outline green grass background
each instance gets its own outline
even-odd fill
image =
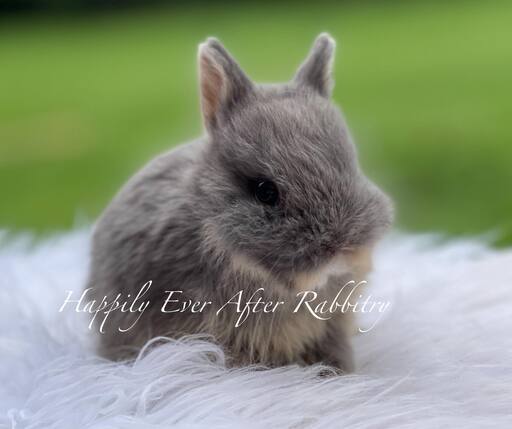
[[[44,232],[70,228],[83,218],[92,221],[126,179],[155,154],[201,134],[195,65],[197,44],[210,35],[220,37],[252,78],[263,83],[290,79],[317,33],[329,30],[339,42],[335,68],[335,101],[341,104],[357,141],[364,170],[394,197],[397,207],[397,224],[401,229],[463,234],[495,233],[499,244],[512,243],[512,9],[512,1],[393,2],[301,3],[252,5],[207,5],[64,17],[21,17],[0,19],[0,228]]]

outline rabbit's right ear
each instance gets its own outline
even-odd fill
[[[336,46],[334,39],[328,33],[322,33],[316,39],[308,57],[298,70],[294,79],[298,85],[308,87],[314,90],[321,95],[325,97],[329,97],[333,86],[332,71],[332,65],[334,57],[335,46]]]
[[[228,116],[231,111],[249,98],[254,92],[254,87],[252,83],[232,57],[217,39],[213,38],[209,38],[206,42],[200,45],[198,54],[200,87],[201,107],[204,122],[207,130],[210,131],[216,127],[222,119]]]

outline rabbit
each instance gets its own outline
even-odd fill
[[[88,286],[94,299],[132,294],[151,279],[151,305],[130,330],[121,333],[117,326],[135,321],[135,314],[117,312],[98,339],[98,354],[115,360],[133,357],[149,339],[162,336],[176,338],[191,334],[206,334],[223,347],[231,365],[260,364],[269,367],[323,363],[343,372],[352,372],[355,367],[350,340],[354,327],[351,313],[339,313],[327,320],[318,320],[304,309],[294,312],[295,297],[299,291],[313,290],[321,297],[329,299],[350,279],[363,279],[370,268],[372,248],[392,223],[393,211],[390,198],[364,176],[358,164],[355,148],[341,113],[331,100],[333,80],[331,71],[336,43],[327,33],[317,36],[308,56],[289,83],[277,85],[257,85],[250,80],[230,54],[216,38],[209,38],[199,46],[198,59],[201,110],[206,136],[158,156],[127,182],[97,221],[93,232]],[[250,294],[260,290],[268,301],[283,301],[282,309],[271,314],[258,314],[236,328],[234,321],[239,316],[235,308],[218,313],[217,309],[239,291]],[[211,301],[212,305],[197,313],[163,313],[160,305],[169,290],[181,290],[183,299]]]

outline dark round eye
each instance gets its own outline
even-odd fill
[[[277,187],[274,182],[267,180],[262,180],[257,182],[254,191],[256,198],[262,203],[269,205],[274,205],[278,202],[279,196]]]

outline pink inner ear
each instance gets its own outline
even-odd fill
[[[220,108],[224,82],[222,71],[216,63],[212,61],[213,60],[203,53],[200,59],[200,75],[201,97],[201,102],[202,110],[206,126],[213,124],[215,122],[217,113]]]

